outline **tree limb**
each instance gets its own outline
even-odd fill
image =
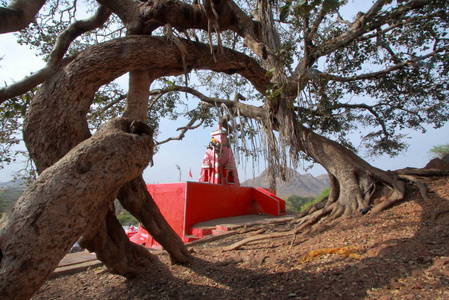
[[[33,21],[35,16],[46,2],[45,0],[14,0],[6,7],[0,7],[0,34],[5,33],[18,31],[25,28]]]
[[[170,137],[162,141],[158,142],[156,142],[156,145],[160,145],[174,140],[181,140],[185,137],[185,133],[190,130],[196,129],[204,123],[204,119],[201,119],[199,123],[196,125],[193,124],[199,119],[195,117],[190,120],[186,126],[177,129],[177,131],[181,131],[179,135],[176,137]],[[201,105],[201,109],[202,111],[206,111],[209,109],[205,105]]]
[[[4,299],[29,299],[51,274],[63,257],[83,233],[95,233],[122,185],[142,173],[150,160],[153,146],[152,136],[143,132],[133,132],[131,120],[121,118],[111,120],[100,128],[91,138],[82,142],[72,149],[61,159],[41,173],[38,179],[31,184],[16,203],[8,216],[2,220],[0,234],[0,248],[2,255],[0,267],[0,293]],[[51,251],[44,251],[51,245]],[[141,125],[149,129],[146,124]]]
[[[52,71],[55,65],[61,61],[71,43],[78,37],[84,33],[98,28],[105,23],[111,14],[110,10],[102,6],[100,6],[96,13],[91,17],[87,19],[74,22],[65,30],[58,37],[45,67],[31,75],[17,82],[0,89],[0,104],[9,99],[16,96],[21,95],[32,89],[43,82],[47,78],[48,74]]]

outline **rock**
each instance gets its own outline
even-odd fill
[[[423,168],[426,169],[432,169],[445,170],[449,170],[449,162],[447,162],[444,160],[438,158],[434,158]],[[445,158],[447,156],[446,154]]]
[[[444,162],[449,163],[449,154],[446,154],[442,159]]]

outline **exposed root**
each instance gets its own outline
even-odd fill
[[[225,247],[222,248],[223,251],[229,251],[236,250],[245,245],[257,241],[274,238],[286,236],[293,234],[294,232],[292,229],[291,231],[281,232],[277,232],[273,233],[250,237],[237,242],[229,246]]]
[[[377,172],[369,174],[346,177],[347,181],[343,184],[338,181],[333,175],[330,176],[331,182],[331,188],[329,197],[313,205],[303,212],[298,215],[298,219],[294,221],[297,225],[295,233],[303,232],[307,227],[312,231],[317,231],[325,230],[333,222],[342,218],[349,218],[357,215],[376,214],[392,206],[404,198],[405,186],[403,182],[398,180],[396,176],[390,176]],[[372,198],[383,199],[380,203],[375,204]],[[420,189],[426,187],[419,183]],[[386,192],[390,194],[385,196]],[[423,195],[426,195],[423,190]]]
[[[392,206],[396,203],[402,200],[403,200],[405,191],[405,185],[403,182],[399,181],[395,181],[394,183],[393,181],[393,188],[392,192],[389,197],[377,205],[373,207],[372,211],[371,209],[371,214],[374,215]]]
[[[415,177],[410,175],[399,175],[398,178],[408,180],[414,182],[417,186],[423,199],[426,201],[430,199],[429,198],[427,188],[425,184],[422,181]]]
[[[352,246],[344,246],[346,247],[334,248],[328,248],[310,251],[303,256],[299,262],[304,263],[308,262],[325,254],[338,254],[344,257],[350,257],[356,259],[361,259],[361,255],[360,255],[356,253],[359,249],[358,247]]]
[[[449,174],[449,170],[433,169],[427,169],[407,168],[403,168],[405,169],[394,170],[396,171],[391,171],[392,174],[399,175],[406,175],[425,176],[448,176]]]

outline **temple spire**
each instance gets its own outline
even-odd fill
[[[237,171],[232,151],[226,137],[226,133],[220,125],[217,130],[211,133],[212,137],[206,151],[201,170],[201,176],[198,182],[205,182],[217,184],[230,184],[240,186]]]

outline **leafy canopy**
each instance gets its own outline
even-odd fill
[[[425,126],[442,127],[449,119],[448,101],[449,79],[448,0],[412,1],[282,0],[273,2],[258,1],[234,1],[241,11],[252,18],[255,29],[260,28],[269,39],[263,42],[271,47],[270,59],[266,60],[249,47],[241,31],[230,28],[218,34],[205,30],[198,30],[183,22],[181,14],[172,23],[178,22],[183,25],[172,24],[169,31],[165,20],[158,20],[157,26],[151,27],[151,35],[165,35],[174,41],[183,36],[200,42],[216,44],[242,52],[258,60],[274,83],[263,95],[255,91],[250,82],[241,76],[199,70],[188,76],[161,78],[154,82],[148,108],[148,121],[156,130],[161,118],[185,119],[191,129],[198,125],[209,126],[230,112],[236,120],[233,124],[239,131],[234,133],[235,141],[254,136],[259,130],[247,119],[218,104],[200,105],[177,86],[188,86],[201,92],[207,97],[231,100],[236,93],[243,95],[248,103],[260,106],[281,96],[285,98],[301,123],[317,133],[337,140],[345,146],[355,150],[349,138],[351,134],[359,134],[364,147],[371,155],[384,154],[395,155],[406,148],[404,129],[425,131]],[[50,61],[59,39],[75,22],[91,16],[99,8],[96,1],[52,1],[47,2],[30,25],[16,34],[19,43],[32,47],[37,53]],[[116,39],[126,34],[126,25],[120,12],[114,9],[115,0],[111,5],[112,14],[103,24],[82,34],[69,44],[63,56],[75,55],[92,45],[104,41]],[[5,124],[2,128],[2,164],[11,162],[16,154],[10,151],[10,145],[18,142],[17,132],[32,93],[10,98],[0,106]],[[98,91],[88,116],[93,131],[108,119],[122,114],[127,88],[111,83]],[[260,148],[258,143],[242,143],[237,147],[246,155],[254,155]],[[273,17],[273,23],[267,22],[261,11],[264,6]],[[126,5],[138,5],[133,0]],[[3,6],[12,1],[2,1]]]

